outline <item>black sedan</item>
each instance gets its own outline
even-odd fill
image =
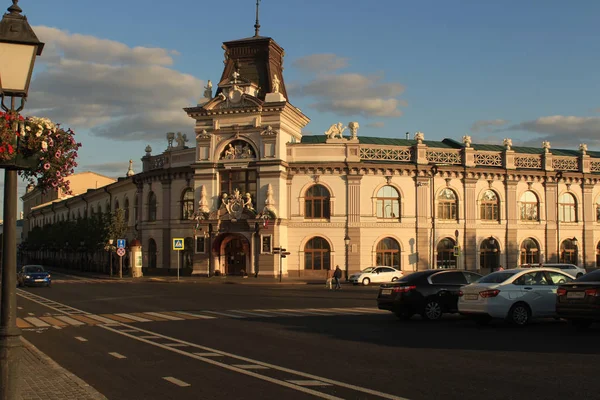
[[[49,287],[51,284],[51,276],[49,272],[45,270],[43,266],[39,265],[25,265],[18,273],[17,278],[17,282],[18,286],[45,286]]]
[[[445,313],[455,313],[459,310],[457,306],[459,289],[463,286],[478,280],[482,275],[473,272],[451,269],[446,270],[428,270],[415,272],[405,276],[398,281],[380,285],[379,293],[377,298],[378,308],[391,311],[401,319],[409,319],[415,314],[419,314],[426,320],[437,320]]]
[[[571,282],[559,286],[557,290],[556,305],[556,312],[559,317],[569,320],[575,326],[579,328],[587,328],[594,322],[600,322],[600,270],[595,270]]]

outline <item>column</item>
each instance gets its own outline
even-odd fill
[[[517,238],[518,222],[518,214],[517,183],[518,183],[516,179],[513,175],[506,174],[505,181],[506,232],[505,246],[506,262],[506,268],[514,268],[519,266],[520,254],[520,246]]]
[[[477,178],[463,178],[464,192],[464,234],[462,239],[463,243],[462,248],[462,257],[465,264],[463,269],[470,269],[475,270],[477,267],[477,256],[479,253],[479,249],[477,246],[477,233],[476,228],[477,216],[476,214],[478,209],[477,206],[476,190]]]
[[[172,236],[170,231],[171,213],[171,176],[161,180],[162,200],[157,206],[160,210],[160,214],[162,217],[158,220],[161,221],[163,226],[162,231],[162,261],[163,266],[169,268],[177,268],[177,260],[176,258],[172,266],[171,257],[173,252],[171,247],[172,241]],[[176,257],[180,257],[180,252],[176,252]],[[181,260],[180,262],[180,269],[181,267]]]

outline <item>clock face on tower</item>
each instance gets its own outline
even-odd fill
[[[230,90],[228,94],[229,101],[235,104],[235,103],[239,103],[241,101],[243,93],[239,88],[235,88],[231,90]]]

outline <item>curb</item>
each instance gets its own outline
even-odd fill
[[[30,342],[28,340],[21,336],[21,340],[24,347],[28,349],[45,364],[62,376],[74,382],[84,391],[89,395],[89,399],[98,400],[108,400],[107,398],[83,380],[61,366],[36,347]]]

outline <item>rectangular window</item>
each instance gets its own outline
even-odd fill
[[[206,253],[205,242],[205,238],[202,236],[196,236],[195,241],[195,253]]]
[[[272,253],[272,235],[261,235],[261,253],[264,254]]]

